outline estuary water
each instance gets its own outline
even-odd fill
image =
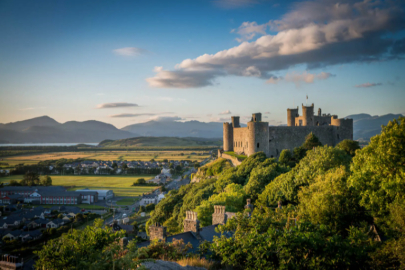
[[[99,144],[97,143],[29,143],[15,144],[12,143],[8,144],[0,144],[0,147],[5,147],[16,146],[20,147],[29,146],[75,146],[79,144],[84,144],[93,146],[97,146]]]

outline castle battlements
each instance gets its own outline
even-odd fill
[[[302,105],[302,115],[299,114],[299,107],[291,109],[287,109],[287,126],[269,126],[269,122],[263,122],[261,113],[253,113],[251,120],[247,123],[247,127],[240,127],[240,116],[232,116],[232,123],[223,123],[223,151],[233,151],[239,154],[244,154],[248,156],[261,151],[265,153],[268,157],[277,157],[283,149],[288,149],[292,150],[296,147],[300,146],[305,141],[305,137],[311,132],[320,139],[321,143],[325,145],[335,146],[336,144],[345,139],[353,139],[353,119],[339,119],[337,115],[323,114],[320,107],[316,116],[314,113],[314,104],[307,106]]]

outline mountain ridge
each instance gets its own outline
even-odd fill
[[[223,124],[218,122],[202,122],[194,120],[184,122],[168,121],[151,121],[129,125],[119,129],[111,124],[95,120],[89,120],[81,122],[77,121],[68,121],[64,123],[60,123],[48,116],[42,116],[38,117],[4,124],[0,123],[0,143],[97,143],[106,140],[114,140],[127,139],[137,137],[172,137],[187,138],[187,137],[211,139],[218,138],[222,138],[222,134]],[[368,140],[373,136],[381,132],[381,125],[386,125],[390,121],[403,115],[401,114],[387,114],[379,116],[363,113],[350,115],[344,118],[352,118],[354,123],[354,139],[357,140],[361,139]]]

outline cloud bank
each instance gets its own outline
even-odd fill
[[[132,114],[130,113],[124,113],[120,114],[111,115],[108,117],[115,118],[127,118],[132,117],[149,116],[153,116],[157,114],[149,113]]]
[[[371,87],[380,86],[383,84],[381,83],[362,83],[364,84],[356,85],[355,86],[355,87],[360,88],[367,88]]]
[[[247,7],[251,6],[258,3],[260,1],[256,0],[216,0],[212,2],[217,6],[226,9],[231,9]]]
[[[226,110],[226,111],[219,113],[219,115],[227,115],[231,114],[231,111],[230,110]]]
[[[129,56],[131,57],[140,55],[149,53],[150,52],[146,50],[141,48],[131,47],[124,47],[126,48],[121,48],[113,50],[114,53],[118,55],[125,56]]]
[[[106,103],[97,105],[98,110],[99,109],[112,108],[131,107],[138,107],[138,105],[134,103],[119,102],[117,103]]]
[[[176,121],[183,120],[183,118],[176,116],[152,116],[154,117],[150,117],[149,120],[159,122],[172,122]]]
[[[161,88],[195,88],[213,85],[218,77],[231,76],[254,77],[267,80],[275,80],[279,79],[274,73],[282,70],[286,70],[300,64],[305,64],[308,70],[332,65],[359,62],[372,62],[384,60],[399,59],[405,52],[405,39],[396,40],[393,36],[405,28],[405,14],[403,8],[398,1],[344,1],[338,4],[334,1],[328,0],[295,3],[290,11],[281,20],[269,21],[264,25],[260,25],[255,22],[246,22],[235,32],[240,34],[243,40],[253,39],[256,35],[262,35],[257,40],[249,42],[245,41],[235,47],[212,54],[205,54],[193,59],[186,59],[176,65],[174,70],[165,70],[161,67],[155,68],[156,76],[146,79],[150,86]],[[277,31],[274,35],[266,34],[268,30]],[[310,77],[301,79],[302,82],[312,81]],[[298,80],[292,76],[291,81]]]

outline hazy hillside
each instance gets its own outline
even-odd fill
[[[98,146],[105,147],[126,147],[130,146],[134,147],[149,146],[222,146],[222,138],[215,139],[197,138],[188,137],[184,138],[174,137],[137,137],[135,138],[123,139],[114,141],[110,140],[106,140],[101,142]]]
[[[47,116],[45,116],[27,120],[0,125],[0,141],[3,143],[72,143],[70,142],[84,143],[99,142],[106,139],[111,139],[113,140],[133,137],[134,135],[129,132],[118,129],[112,125],[97,121],[90,121],[80,122],[72,121],[62,124]]]
[[[141,136],[150,136],[161,137],[165,136],[172,137],[189,137],[212,138],[222,138],[223,124],[218,122],[210,122],[208,123],[196,121],[178,122],[169,122],[149,121],[149,122],[130,125],[121,129],[123,130],[138,134]]]
[[[368,114],[358,114],[354,115],[350,115],[345,118],[352,118],[354,121],[354,132],[353,136],[354,140],[360,140],[358,139],[368,140],[372,137],[380,133],[382,125],[387,125],[390,120],[396,119],[403,114],[388,114],[380,116],[372,116]]]

